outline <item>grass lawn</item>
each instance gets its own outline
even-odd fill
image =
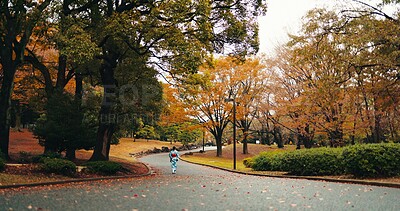
[[[130,153],[138,153],[143,151],[144,152],[148,150],[152,150],[155,148],[161,149],[162,147],[166,147],[171,148],[174,146],[179,147],[183,145],[180,142],[174,143],[160,141],[154,140],[149,140],[149,141],[142,139],[137,139],[136,138],[135,143],[132,138],[121,138],[119,144],[117,145],[111,145],[110,153],[110,157],[118,157],[118,158],[127,160],[132,161],[133,158],[130,155]]]
[[[43,177],[37,177],[33,176],[27,177],[24,175],[12,175],[4,173],[0,173],[0,185],[7,184],[12,184],[8,181],[13,181],[13,184],[17,184],[34,183],[39,182],[50,181],[54,181],[54,179],[45,180]]]

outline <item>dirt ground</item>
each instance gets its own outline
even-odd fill
[[[25,130],[18,131],[12,130],[10,133],[9,154],[12,160],[8,163],[18,163],[21,157],[21,154],[28,154],[33,156],[42,154],[44,151],[44,147],[40,145],[38,141],[30,131],[23,129]],[[111,147],[110,160],[122,164],[124,168],[128,170],[119,174],[134,174],[138,175],[148,173],[148,168],[142,163],[135,161],[136,160],[128,155],[130,151],[134,152],[145,149],[140,148],[136,149],[128,144],[133,140],[123,139],[120,145],[114,145]],[[39,172],[35,171],[35,166],[33,163],[32,165],[16,166],[7,166],[5,173],[22,175],[27,174],[34,174],[38,176],[44,176]],[[76,153],[76,159],[75,163],[78,164],[84,163],[84,162],[89,160],[93,151],[79,150]],[[77,176],[81,178],[84,177],[91,177],[102,176],[100,175],[86,175],[82,174]],[[150,143],[146,145],[150,147]],[[157,146],[161,144],[157,144]],[[57,177],[56,175],[53,176]]]
[[[20,157],[20,152],[25,152],[29,153],[33,155],[38,155],[43,153],[44,149],[44,147],[40,146],[38,142],[38,139],[35,138],[32,133],[25,129],[23,129],[23,130],[19,132],[20,131],[11,130],[10,133],[9,154],[12,160],[16,160]]]

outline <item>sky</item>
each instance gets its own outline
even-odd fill
[[[331,8],[349,6],[355,1],[347,0],[267,0],[267,4],[268,6],[266,15],[258,19],[259,23],[260,51],[259,53],[272,54],[277,46],[284,44],[288,39],[287,33],[297,34],[301,26],[301,18],[306,15],[307,11],[317,7],[319,8],[324,7]],[[372,5],[382,2],[382,0],[361,0]],[[396,7],[392,5],[384,7],[384,11],[391,11]]]
[[[287,33],[293,33],[297,32],[300,28],[301,24],[301,18],[305,15],[307,11],[312,9],[316,7],[328,6],[332,5],[333,0],[268,0],[267,3],[268,7],[266,15],[262,17],[259,17],[259,23],[260,49],[260,53],[264,53],[268,54],[272,53],[275,47],[286,42],[288,40]]]

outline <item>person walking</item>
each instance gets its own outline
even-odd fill
[[[177,163],[180,158],[179,153],[177,150],[175,146],[173,146],[173,147],[169,154],[170,162],[171,162],[172,174],[175,174],[177,169]]]

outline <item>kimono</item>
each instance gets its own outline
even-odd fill
[[[176,150],[171,150],[169,154],[170,161],[171,163],[172,173],[175,174],[176,172],[177,167],[177,163],[180,157],[178,151]]]

